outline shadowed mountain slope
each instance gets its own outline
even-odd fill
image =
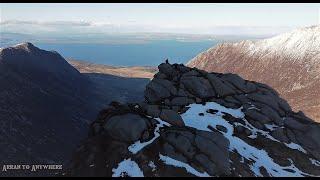
[[[88,124],[95,118],[100,109],[107,106],[107,104],[113,100],[117,100],[121,102],[128,102],[143,98],[143,94],[144,86],[148,83],[149,79],[135,78],[126,78],[103,74],[82,74],[72,66],[61,56],[57,52],[41,50],[30,43],[23,43],[13,47],[1,48],[0,53],[0,147],[0,161],[4,164],[64,164],[68,159],[72,151],[87,133]],[[1,175],[17,175],[27,173],[34,175],[41,175],[41,172],[9,171]],[[45,175],[54,173],[54,171],[44,172]]]

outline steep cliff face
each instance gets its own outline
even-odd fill
[[[73,157],[69,167],[62,175],[71,176],[320,176],[320,170],[320,125],[307,117],[301,112],[293,112],[287,102],[278,96],[278,93],[265,84],[245,80],[235,74],[210,73],[194,68],[190,68],[183,65],[163,63],[159,65],[159,71],[146,87],[144,101],[139,103],[123,104],[115,102],[111,103],[111,107],[101,111],[98,117],[91,125],[89,136],[77,150]]]
[[[198,55],[187,64],[190,67],[196,67],[210,72],[235,73],[246,79],[264,83],[269,85],[278,91],[282,97],[286,99],[296,112],[300,110],[316,121],[320,121],[320,94],[317,92],[320,87],[320,26],[311,26],[313,27],[301,28],[269,39],[254,41],[242,41],[238,43],[224,43],[210,49]]]

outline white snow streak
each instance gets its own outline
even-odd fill
[[[177,167],[185,168],[187,172],[188,172],[196,176],[201,177],[210,177],[206,172],[202,173],[198,171],[189,165],[183,162],[170,158],[170,157],[159,154],[160,160],[162,160],[165,164],[170,165]]]
[[[171,126],[170,124],[158,118],[154,118],[160,123],[158,124],[157,124],[155,129],[154,132],[154,136],[151,140],[144,142],[137,141],[128,147],[128,149],[131,153],[135,154],[141,150],[146,146],[150,144],[160,136],[159,131],[160,133],[160,129],[162,126],[163,128],[165,124],[167,126]]]
[[[320,161],[310,158],[309,159],[313,165],[318,166],[320,167]]]
[[[148,164],[148,166],[152,168],[152,172],[156,170],[156,166],[153,161],[150,161]]]

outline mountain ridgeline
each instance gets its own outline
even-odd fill
[[[159,71],[146,87],[144,94],[144,100],[140,102],[124,104],[116,102],[112,102],[110,107],[102,110],[97,118],[90,126],[89,135],[76,151],[68,168],[62,175],[67,176],[156,176],[237,176],[320,176],[320,140],[320,125],[307,117],[301,112],[295,113],[285,100],[279,97],[277,92],[265,84],[246,80],[235,74],[212,73],[178,64],[163,63],[159,65]]]
[[[320,93],[318,93],[320,86],[320,26],[311,26],[313,27],[300,28],[291,32],[285,33],[269,39],[254,41],[247,40],[236,43],[222,43],[200,54],[186,64],[190,67],[196,67],[210,72],[235,73],[246,79],[264,83],[269,85],[278,91],[282,97],[286,99],[295,111],[303,111],[306,115],[319,122],[320,120]]]
[[[142,98],[144,87],[149,80],[140,78],[126,78],[109,75],[101,73],[81,73],[67,62],[58,52],[41,50],[30,43],[22,43],[13,47],[1,48],[0,53],[0,122],[1,126],[0,131],[0,159],[2,164],[61,164],[65,165],[73,150],[86,135],[88,126],[96,116],[100,109],[106,107],[109,102],[113,99],[123,102],[135,101]],[[26,174],[37,175],[51,175],[56,172],[45,172],[9,171],[1,174],[5,176]],[[131,94],[127,92],[135,92]]]

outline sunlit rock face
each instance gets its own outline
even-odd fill
[[[265,84],[245,80],[235,74],[209,73],[195,68],[191,68],[178,64],[163,63],[159,65],[159,71],[145,88],[145,101],[127,104],[111,103],[109,108],[102,110],[95,121],[91,125],[89,136],[77,150],[73,157],[69,167],[62,175],[71,176],[194,176],[206,177],[213,176],[314,176],[320,176],[320,155],[318,150],[320,146],[320,126],[301,112],[295,113],[285,100],[279,97],[278,93]]]
[[[302,28],[267,39],[254,41],[243,41],[236,43],[222,43],[203,52],[187,63],[187,66],[194,67],[210,72],[233,73],[237,74],[246,79],[267,84],[279,92],[280,96],[286,99],[295,111],[301,110],[309,117],[320,123],[320,94],[317,92],[320,87],[320,25],[310,27]]]

